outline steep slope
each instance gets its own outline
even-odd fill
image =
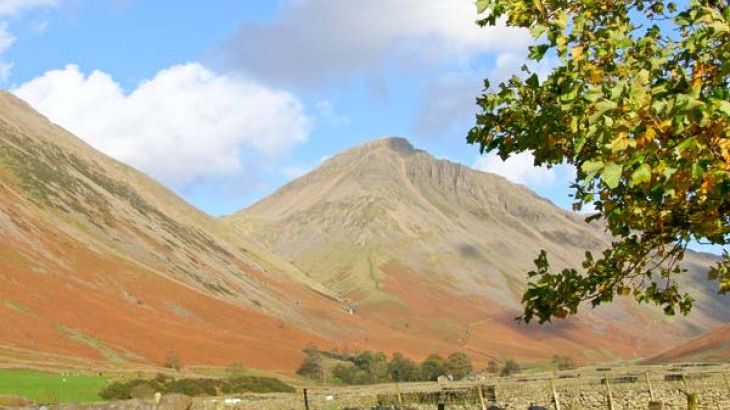
[[[293,264],[357,307],[358,318],[374,320],[426,340],[437,341],[470,350],[475,355],[496,356],[509,354],[530,359],[544,359],[559,351],[569,351],[585,360],[625,358],[651,354],[730,319],[730,306],[726,303],[712,304],[717,300],[701,276],[708,259],[695,253],[687,259],[692,272],[685,281],[698,294],[700,305],[691,320],[666,318],[653,309],[622,301],[611,307],[587,312],[580,317],[542,328],[518,325],[512,320],[520,311],[519,299],[525,285],[525,273],[540,249],[548,250],[555,265],[579,266],[585,248],[599,250],[611,240],[601,229],[586,224],[580,216],[561,210],[521,185],[447,161],[438,160],[401,138],[385,138],[349,150],[326,161],[316,170],[288,184],[269,197],[227,219],[244,237],[253,236],[266,243],[277,254],[287,256]]]
[[[648,362],[653,363],[678,362],[719,361],[730,361],[730,325],[726,324],[691,340],[688,342],[673,348],[661,354],[650,359]]]
[[[0,289],[0,361],[9,361],[18,349],[118,363],[159,363],[173,350],[187,363],[226,365],[236,360],[257,368],[293,370],[300,361],[302,346],[309,342],[323,342],[339,334],[340,322],[349,320],[337,299],[301,272],[240,235],[231,235],[219,221],[193,208],[150,178],[97,152],[66,131],[54,125],[11,94],[0,93]]]

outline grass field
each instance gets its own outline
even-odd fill
[[[0,369],[0,394],[14,394],[28,398],[40,403],[83,402],[101,401],[98,393],[108,382],[108,378],[95,375],[62,376],[64,375],[25,370],[6,370]]]

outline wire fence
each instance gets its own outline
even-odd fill
[[[615,410],[634,409],[649,409],[650,402],[662,402],[662,407],[653,407],[659,409],[688,409],[688,394],[696,395],[699,409],[711,409],[730,410],[730,371],[725,374],[725,369],[687,371],[679,372],[666,371],[658,372],[642,371],[618,373],[608,372],[547,374],[501,378],[496,377],[463,382],[386,384],[366,386],[328,387],[317,386],[298,390],[296,394],[265,394],[207,399],[195,406],[207,409],[308,410],[366,410],[405,409],[421,410],[454,409],[471,409],[478,410],[491,408],[528,409],[530,405],[542,406],[547,409],[570,410],[611,409]]]

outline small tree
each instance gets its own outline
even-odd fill
[[[494,360],[490,360],[488,363],[486,371],[491,374],[495,374],[499,372],[499,367],[498,363]]]
[[[420,368],[421,378],[424,380],[435,381],[438,377],[447,373],[446,363],[444,359],[440,356],[435,354],[430,354],[421,364]]]
[[[389,374],[392,381],[414,381],[418,380],[418,368],[412,360],[399,353],[395,353],[393,356],[389,365]]]
[[[323,361],[320,352],[314,349],[305,348],[306,357],[296,372],[297,374],[313,380],[322,380],[324,376]]]
[[[509,360],[506,360],[504,365],[502,368],[500,375],[503,376],[510,376],[514,374],[518,373],[522,370],[520,366],[516,361],[512,359],[507,359]]]
[[[466,354],[459,352],[455,352],[448,357],[446,361],[446,366],[450,374],[457,380],[462,379],[473,372],[472,364],[470,358]]]
[[[568,356],[560,355],[554,355],[552,361],[552,362],[558,370],[569,370],[575,368],[575,364],[572,358]]]
[[[164,366],[168,368],[173,369],[179,372],[183,366],[182,361],[178,353],[174,351],[170,351],[167,355],[164,362]]]

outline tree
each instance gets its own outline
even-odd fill
[[[500,373],[501,376],[508,376],[512,375],[521,371],[521,367],[520,366],[515,360],[511,359],[507,359],[504,364]]]
[[[555,365],[558,370],[570,370],[575,368],[575,364],[572,358],[568,356],[558,355],[554,355],[551,362]]]
[[[485,92],[477,99],[481,110],[466,140],[480,146],[481,152],[496,150],[503,159],[520,152],[532,152],[535,165],[553,166],[565,163],[574,165],[577,171],[572,187],[575,209],[591,208],[596,211],[587,220],[600,219],[615,239],[598,257],[587,251],[581,272],[572,267],[553,273],[544,250],[535,261],[536,269],[529,273],[530,283],[523,297],[524,311],[521,319],[527,322],[536,317],[541,323],[576,313],[580,304],[588,300],[593,307],[613,300],[615,295],[631,295],[638,301],[662,306],[666,314],[689,313],[694,299],[678,287],[677,275],[688,244],[694,241],[724,246],[730,243],[730,9],[729,0],[693,0],[679,3],[660,0],[477,0],[480,25],[492,25],[504,20],[508,26],[527,28],[538,43],[530,47],[528,58],[536,62],[549,55],[555,66],[545,79],[523,66],[524,76],[514,76],[493,90],[485,80]],[[719,281],[721,293],[730,290],[730,255],[726,250],[722,258],[710,271],[710,278]]]
[[[183,368],[182,360],[179,354],[175,351],[171,351],[165,356],[164,366],[168,368],[173,369],[179,372]]]
[[[396,381],[418,381],[418,369],[415,363],[410,359],[399,353],[395,353],[391,359],[388,370],[391,380]]]
[[[473,369],[472,364],[470,358],[466,354],[459,352],[455,352],[448,356],[446,362],[446,366],[447,370],[451,376],[458,380],[462,379],[468,375],[472,373]]]
[[[332,371],[333,376],[345,384],[353,385],[370,383],[371,379],[368,373],[354,365],[337,364]]]
[[[447,374],[448,370],[447,369],[445,360],[440,356],[436,354],[431,354],[421,363],[420,367],[421,379],[429,381],[436,381],[438,377]]]
[[[298,374],[313,380],[322,380],[324,377],[324,371],[323,360],[318,350],[307,347],[304,351],[306,355],[304,360],[296,372]]]
[[[494,360],[490,360],[488,363],[486,371],[491,374],[495,374],[499,372],[499,367],[498,363]]]

